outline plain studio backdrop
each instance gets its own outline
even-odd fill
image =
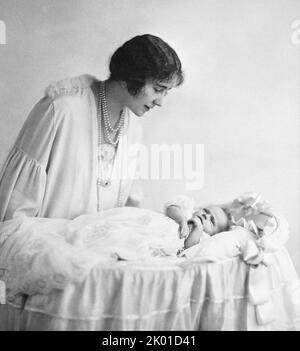
[[[185,74],[184,86],[172,90],[166,98],[163,107],[155,109],[142,118],[145,144],[181,144],[204,145],[203,169],[204,181],[200,188],[192,191],[187,189],[187,179],[175,180],[151,179],[140,181],[144,188],[143,207],[161,211],[164,202],[177,194],[192,195],[199,204],[226,202],[246,191],[253,191],[260,194],[285,215],[290,225],[291,236],[287,246],[296,267],[300,273],[299,204],[299,37],[297,33],[297,22],[300,18],[300,0],[75,0],[0,0],[0,15],[1,27],[6,29],[5,38],[0,41],[0,162],[3,162],[24,121],[34,104],[42,97],[44,89],[50,82],[67,77],[88,73],[103,79],[108,77],[108,63],[111,55],[123,42],[136,35],[148,33],[160,36],[174,47],[182,61]]]

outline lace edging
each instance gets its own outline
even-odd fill
[[[70,78],[68,78],[55,82],[51,83],[45,90],[45,95],[52,98],[55,98],[68,95],[74,95],[80,92],[81,92],[88,87],[90,87],[93,82],[97,81],[97,79],[93,76],[87,74],[79,76]]]

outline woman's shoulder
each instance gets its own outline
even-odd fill
[[[54,100],[57,99],[64,98],[62,97],[78,96],[82,95],[83,92],[90,88],[94,83],[98,81],[94,76],[86,74],[78,76],[67,78],[51,83],[45,90],[45,96],[50,98]]]

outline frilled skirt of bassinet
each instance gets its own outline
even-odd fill
[[[0,330],[108,330],[112,331],[121,330],[270,330],[300,330],[300,283],[287,251],[283,249],[273,254],[272,264],[266,268],[264,274],[269,283],[269,290],[264,292],[263,296],[255,296],[256,286],[251,286],[256,273],[253,268],[236,258],[220,262],[208,263],[190,261],[178,266],[167,260],[157,263],[138,265],[128,262],[119,262],[109,267],[95,267],[82,283],[71,283],[63,290],[55,290],[47,295],[34,295],[27,298],[19,296],[0,306]]]

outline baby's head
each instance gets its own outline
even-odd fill
[[[205,232],[210,235],[214,235],[221,232],[228,230],[230,222],[228,216],[226,212],[222,207],[214,205],[212,205],[207,207],[196,209],[198,210],[193,213],[193,216],[195,216],[199,218],[202,224],[204,232]]]

